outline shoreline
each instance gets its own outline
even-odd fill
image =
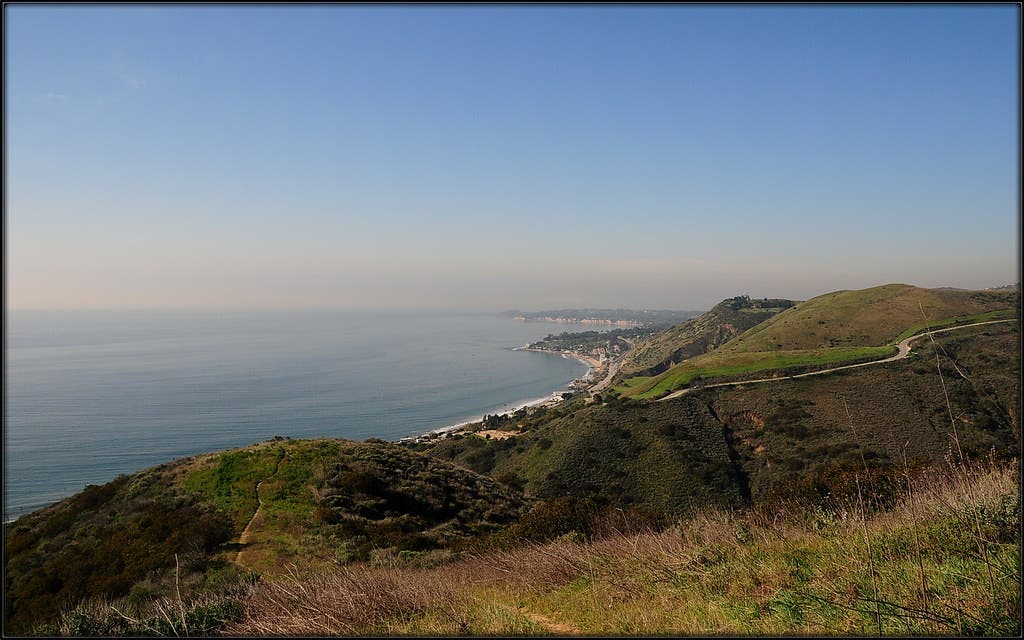
[[[594,374],[600,364],[596,359],[567,352],[530,348],[529,343],[521,347],[504,347],[511,351],[532,351],[573,359],[587,366],[586,372],[544,396],[536,397],[517,401],[511,407],[504,409],[500,408],[486,414],[463,419],[456,423],[397,438],[391,435],[389,441],[397,443],[417,442],[463,431],[467,426],[481,423],[485,415],[496,415],[507,416],[523,409],[555,406],[564,401],[563,394],[570,393],[579,393],[595,385]],[[68,490],[50,500],[12,510],[5,503],[4,525],[12,523],[24,516],[39,511],[70,497],[83,490],[89,483],[87,482],[76,490]],[[217,451],[248,446],[253,443],[241,443]],[[299,436],[318,438],[332,436],[322,435],[318,436]],[[115,479],[112,477],[104,481],[96,481],[101,484]],[[171,460],[179,458],[171,456]]]
[[[513,351],[527,351],[561,356],[574,359],[588,366],[588,372],[583,377],[588,376],[601,367],[602,363],[597,359],[590,356],[585,356],[569,351],[557,351],[546,349],[535,348],[527,346],[512,348]]]
[[[509,409],[492,414],[488,413],[462,422],[430,430],[422,434],[404,437],[394,441],[399,443],[414,442],[437,437],[443,437],[463,431],[465,427],[482,422],[486,415],[509,416],[523,409],[542,406],[546,407],[555,406],[564,401],[563,394],[582,391],[595,386],[594,374],[603,364],[595,358],[580,355],[576,353],[533,348],[526,345],[522,347],[509,348],[513,351],[528,351],[542,353],[574,359],[588,367],[587,372],[566,384],[564,389],[557,389],[546,396],[521,402]]]

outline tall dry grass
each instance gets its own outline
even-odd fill
[[[869,514],[857,507],[809,516],[805,513],[708,510],[662,532],[614,533],[589,542],[572,537],[466,557],[432,568],[349,565],[308,579],[297,575],[256,586],[241,620],[224,629],[230,635],[387,635],[516,634],[565,635],[570,632],[616,634],[801,633],[894,635],[1000,633],[1014,630],[1013,617],[1018,616],[1020,573],[1009,550],[1007,527],[1020,523],[1016,465],[972,464],[956,475],[941,467],[915,478],[910,491],[891,510]],[[971,541],[978,518],[994,552],[987,554],[996,585],[991,589],[984,575],[985,557]]]

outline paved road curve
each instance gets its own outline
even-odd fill
[[[1017,322],[1017,319],[1008,319],[982,322],[956,326],[917,334],[904,339],[897,346],[899,351],[896,355],[886,358],[862,363],[847,365],[790,376],[785,376],[719,383],[687,388],[676,391],[658,400],[663,401],[673,399],[699,389],[769,382],[825,374],[841,370],[874,365],[890,362],[907,358],[911,351],[910,342],[926,336],[966,328],[997,323],[1012,322]]]

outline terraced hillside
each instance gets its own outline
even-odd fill
[[[725,300],[697,318],[692,318],[658,333],[638,344],[627,356],[620,370],[620,377],[628,377],[658,374],[685,359],[705,353],[723,344],[748,329],[757,325],[783,310],[794,305],[794,301],[765,299],[755,300],[742,296]]]
[[[908,285],[894,284],[854,291],[838,291],[808,300],[775,315],[734,338],[714,351],[692,357],[657,375],[635,376],[622,380],[616,390],[624,396],[641,399],[658,398],[697,381],[713,379],[741,379],[757,372],[774,371],[787,374],[831,366],[879,359],[896,354],[896,341],[925,329],[998,319],[1016,318],[1020,295],[1015,291],[972,291],[952,289],[924,289]]]
[[[251,569],[270,577],[294,571],[306,572],[348,561],[402,554],[409,556],[444,553],[468,540],[495,532],[516,520],[529,503],[521,494],[491,479],[383,441],[316,440],[312,441],[277,441],[179,460],[96,486],[6,526],[5,612],[8,631],[25,632],[53,621],[60,612],[88,598],[128,598],[132,616],[142,617],[150,604],[180,589],[190,598],[242,581]]]

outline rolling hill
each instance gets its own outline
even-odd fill
[[[177,460],[97,486],[6,525],[5,604],[7,629],[20,634],[51,622],[62,612],[86,599],[127,598],[128,614],[139,616],[162,597],[180,590],[193,599],[249,579],[250,570],[274,577],[292,571],[309,572],[345,562],[405,554],[409,557],[443,554],[472,538],[496,532],[517,519],[530,503],[522,494],[492,479],[383,441],[354,442],[341,440],[290,441],[286,440]]]
[[[889,284],[860,290],[842,290],[815,297],[786,310],[745,332],[727,345],[726,350],[733,352],[745,352],[879,346],[893,343],[909,329],[935,324],[945,319],[957,317],[972,317],[999,310],[1014,310],[1019,303],[1019,295],[1013,292],[977,291],[945,288],[929,289],[902,284]]]
[[[1018,441],[1019,363],[1019,330],[1011,323],[961,329],[938,337],[944,377],[941,381],[931,352],[882,365],[769,384],[708,389],[673,400],[651,403],[611,396],[589,406],[581,401],[548,412],[547,417],[516,435],[499,441],[468,435],[421,445],[428,453],[484,473],[517,478],[529,493],[544,499],[562,495],[588,496],[621,507],[643,505],[679,516],[709,503],[736,508],[797,497],[850,494],[853,472],[862,467],[861,455],[874,471],[899,475],[904,452],[912,466],[942,464],[953,446],[949,414],[956,416],[961,448],[977,459],[992,452],[1001,457],[1013,457]],[[943,384],[952,406],[946,407]]]
[[[737,335],[757,325],[795,303],[788,300],[752,300],[744,296],[727,299],[698,317],[690,319],[657,333],[650,338],[639,343],[629,352],[620,370],[620,377],[627,377],[656,375],[685,359],[705,353],[725,343]]]
[[[953,289],[925,289],[899,283],[861,290],[832,292],[803,302],[771,316],[712,351],[695,355],[657,374],[624,376],[616,391],[627,397],[646,399],[658,398],[698,380],[742,378],[755,372],[778,371],[790,374],[815,368],[874,360],[895,354],[898,340],[930,327],[1016,317],[1020,294],[1015,291],[973,291]],[[663,352],[677,345],[684,348],[689,342],[672,343],[672,335],[665,333],[661,341],[669,345]]]

